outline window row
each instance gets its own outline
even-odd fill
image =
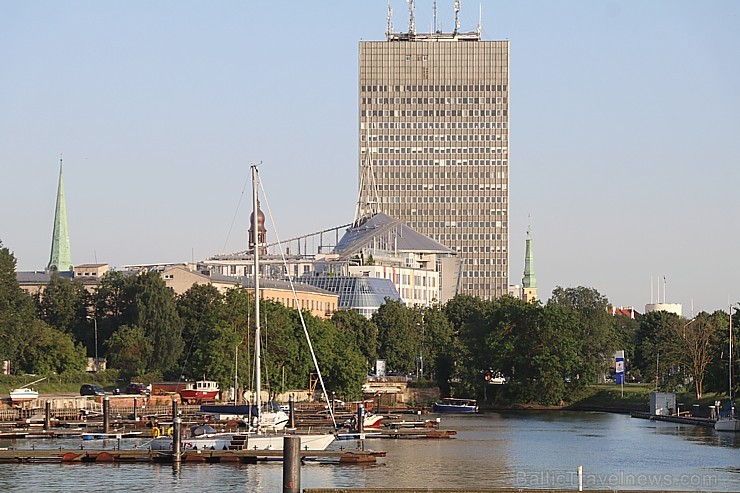
[[[455,191],[459,190],[464,191],[489,190],[507,190],[507,184],[497,183],[483,183],[479,184],[439,184],[405,185],[407,184],[397,185],[378,185],[377,188],[380,191],[442,191],[448,190]]]
[[[508,160],[485,160],[481,159],[467,160],[440,160],[418,159],[385,159],[375,160],[374,158],[373,163],[374,166],[382,165],[380,166],[456,166],[507,166]]]
[[[508,223],[500,221],[465,221],[457,222],[453,221],[449,222],[421,221],[417,222],[408,222],[409,226],[413,228],[428,228],[441,227],[464,228],[506,228]],[[439,226],[439,224],[444,224],[444,226]]]
[[[472,117],[495,117],[497,116],[504,117],[508,116],[508,110],[504,109],[478,109],[474,110],[361,110],[361,117]]]
[[[483,179],[506,178],[506,172],[499,171],[495,172],[467,172],[463,171],[449,172],[394,172],[384,171],[382,172],[375,172],[376,179],[384,178],[389,179],[452,179],[456,178],[461,179]]]
[[[508,147],[376,147],[369,147],[370,153],[387,154],[506,154],[508,151]]]
[[[449,141],[506,141],[506,134],[495,134],[487,133],[483,134],[477,133],[472,134],[415,134],[390,134],[381,135],[371,134],[367,135],[367,140],[371,142],[376,141],[391,142],[422,141],[426,142]],[[361,134],[359,139],[363,142],[366,141],[366,136]]]
[[[508,97],[406,97],[384,98],[373,98],[367,97],[360,99],[361,104],[387,105],[391,104],[400,105],[429,105],[433,104],[440,105],[445,105],[456,104],[460,105],[475,104],[507,104]]]
[[[497,271],[492,272],[490,271],[485,271],[473,270],[471,271],[463,270],[462,275],[464,277],[498,277],[500,278],[507,277],[508,273]]]
[[[421,91],[426,92],[430,91],[441,92],[449,92],[465,91],[479,92],[483,91],[488,92],[494,91],[501,92],[507,92],[507,84],[483,84],[467,85],[456,84],[454,85],[396,85],[392,86],[384,85],[361,85],[361,92],[408,92]]]
[[[360,129],[454,129],[504,129],[508,128],[508,122],[360,122]]]

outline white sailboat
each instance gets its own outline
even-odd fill
[[[23,387],[12,389],[9,391],[11,402],[14,404],[20,404],[36,400],[39,396],[39,392],[30,386],[47,379],[45,376],[30,383]]]
[[[735,413],[733,398],[732,374],[733,372],[733,343],[732,320],[732,308],[730,305],[729,328],[729,390],[728,394],[730,399],[729,400],[728,409],[726,413],[721,415],[715,423],[715,431],[740,432],[740,420]]]
[[[282,450],[284,434],[268,434],[265,430],[275,430],[278,422],[284,427],[288,417],[281,411],[269,410],[263,411],[261,397],[261,354],[260,329],[259,253],[260,247],[258,221],[259,212],[258,203],[258,182],[256,165],[252,165],[253,197],[253,210],[252,225],[254,233],[253,243],[254,263],[255,330],[255,358],[256,372],[255,401],[257,405],[258,413],[255,432],[239,433],[203,433],[203,426],[195,428],[193,433],[202,433],[182,440],[182,450],[236,450],[240,449],[259,450]],[[309,434],[296,434],[289,435],[299,437],[301,449],[311,451],[323,451],[335,440],[335,435],[331,433]],[[151,443],[151,450],[172,450],[172,437],[162,436],[154,439]],[[311,344],[309,339],[309,348]]]

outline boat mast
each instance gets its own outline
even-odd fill
[[[251,164],[253,188],[253,245],[254,273],[255,320],[255,361],[256,371],[255,375],[256,379],[255,394],[257,409],[261,409],[261,359],[260,334],[259,269],[259,237],[258,218],[259,214],[258,203],[258,188],[257,165]]]
[[[732,304],[729,307],[729,373],[729,385],[728,394],[730,402],[729,405],[729,411],[732,416],[733,410],[733,388],[732,384],[733,362],[733,343],[732,320]]]

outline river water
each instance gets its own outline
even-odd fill
[[[366,441],[365,448],[387,451],[387,458],[372,466],[348,466],[308,463],[301,470],[301,487],[434,487],[454,489],[460,487],[550,488],[577,489],[577,467],[582,465],[584,489],[619,489],[740,491],[740,437],[698,427],[630,418],[624,415],[593,413],[528,411],[442,417],[442,428],[458,430],[457,438],[447,440],[378,439]],[[282,489],[282,465],[277,462],[253,465],[186,464],[177,469],[170,465],[144,464],[0,464],[0,489],[12,491],[199,491],[207,489],[276,492]],[[51,447],[79,448],[81,440],[25,440],[1,445],[20,448]],[[356,442],[335,442],[334,447],[356,448]],[[103,448],[103,442],[83,442],[86,448]],[[133,446],[134,440],[124,440],[124,447]],[[114,447],[112,440],[104,445]]]

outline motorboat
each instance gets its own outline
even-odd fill
[[[432,405],[435,412],[446,413],[474,413],[478,411],[477,401],[472,399],[449,398],[445,398],[440,402],[436,402]]]

